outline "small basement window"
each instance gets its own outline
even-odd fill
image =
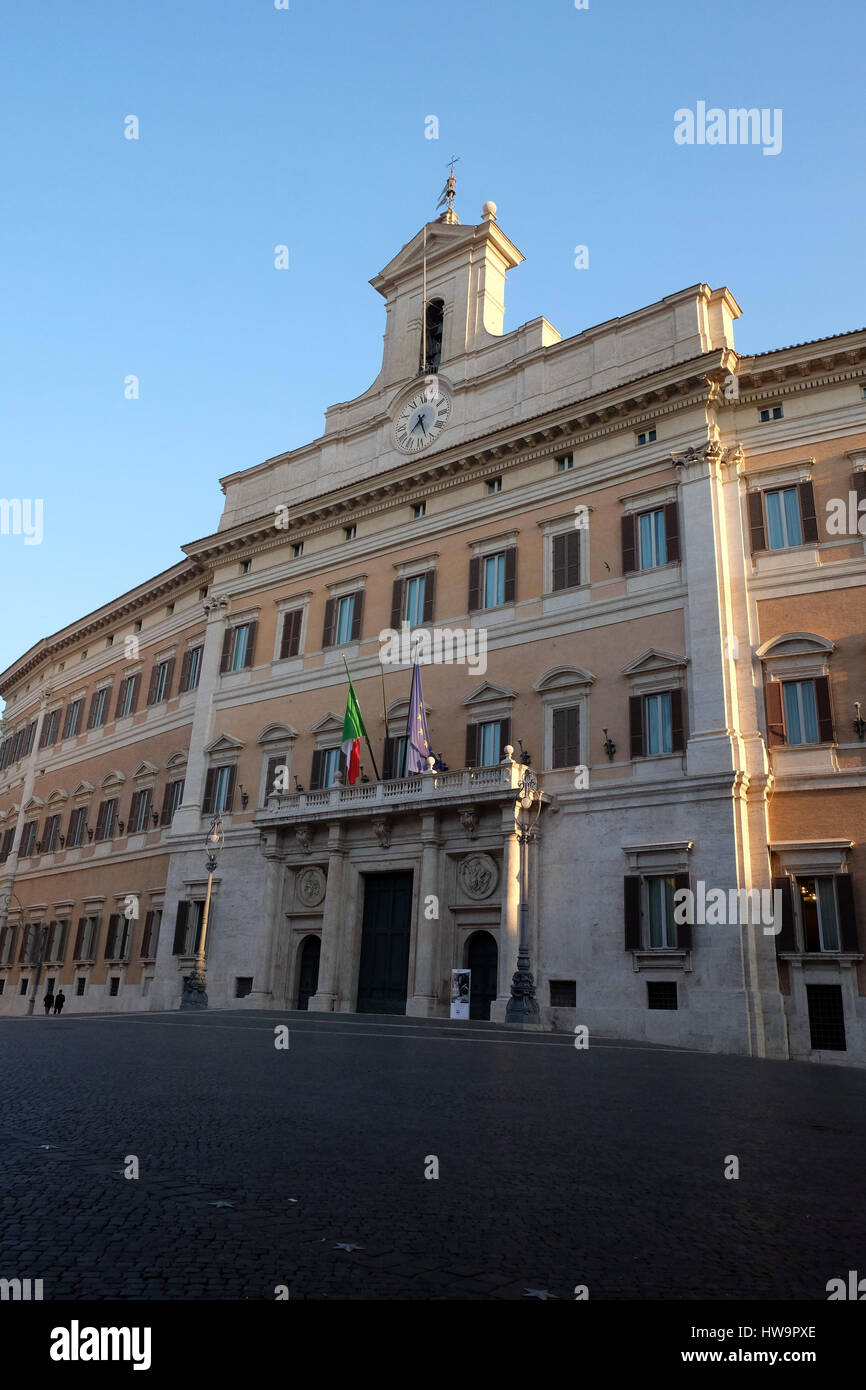
[[[253,977],[236,977],[235,984],[235,998],[244,998],[252,993]]]
[[[658,1009],[677,1010],[678,1006],[677,987],[677,982],[647,981],[647,1008],[652,1009]]]
[[[549,983],[551,1007],[576,1007],[576,980],[551,980]]]

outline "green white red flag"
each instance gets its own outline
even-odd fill
[[[346,773],[348,785],[353,785],[358,781],[360,769],[360,740],[362,736],[366,737],[366,731],[352,682],[349,675],[349,689],[343,727],[342,749],[346,759]]]

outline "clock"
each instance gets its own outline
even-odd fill
[[[408,454],[418,453],[434,443],[450,417],[452,405],[450,397],[438,381],[434,380],[413,395],[402,407],[393,425],[393,440],[399,450]]]

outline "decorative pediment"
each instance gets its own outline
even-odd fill
[[[33,796],[25,803],[24,808],[25,816],[42,810],[45,804],[42,798],[36,796]]]
[[[157,766],[146,760],[140,763],[132,776],[136,779],[151,776],[155,776],[159,770]]]
[[[107,774],[99,783],[100,789],[108,789],[114,787],[121,788],[126,781],[126,776],[122,771],[115,769]]]
[[[650,674],[684,668],[687,664],[687,659],[682,656],[668,653],[654,649],[648,649],[643,655],[622,668],[622,674],[629,677]]]
[[[819,635],[807,632],[790,632],[769,640],[757,649],[756,655],[762,660],[770,658],[813,656],[827,657],[835,650],[835,643]]]
[[[485,681],[462,700],[462,705],[467,706],[496,701],[509,700],[516,698],[516,692],[490,681]]]
[[[46,804],[49,806],[65,803],[68,799],[68,794],[64,788],[55,788],[48,797]]]
[[[263,744],[284,743],[288,741],[294,741],[298,736],[297,731],[289,725],[275,722],[268,725],[257,735],[257,744]]]
[[[244,743],[231,735],[223,733],[205,747],[204,752],[209,755],[237,754],[244,748]]]
[[[318,735],[328,733],[338,732],[342,733],[343,725],[343,719],[339,717],[332,712],[329,712],[310,727],[309,732]]]
[[[558,666],[549,670],[534,682],[533,689],[538,692],[547,692],[571,689],[577,686],[584,686],[592,684],[596,678],[590,672],[575,666]]]
[[[187,766],[188,757],[187,752],[183,750],[178,750],[169,756],[165,763],[166,769],[177,769]]]
[[[77,799],[91,796],[94,791],[94,786],[89,781],[81,780],[74,788],[72,794],[73,799]]]

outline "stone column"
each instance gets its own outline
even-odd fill
[[[344,900],[343,894],[346,848],[342,823],[337,822],[330,825],[328,846],[329,852],[326,895],[322,923],[322,939],[317,990],[308,1003],[308,1012],[333,1012],[336,1004],[338,971],[343,933]]]
[[[514,830],[514,820],[511,805],[504,815],[503,836],[501,918],[499,938],[499,977],[498,996],[491,1007],[491,1021],[504,1022],[507,1003],[511,997],[511,981],[517,966],[519,938],[519,900],[520,846]]]
[[[423,814],[421,827],[422,853],[415,937],[414,993],[407,1003],[407,1016],[433,1017],[437,1013],[442,903],[442,885],[440,881],[440,839],[437,813]],[[429,898],[435,898],[428,911]]]
[[[220,676],[219,669],[229,600],[225,597],[207,598],[202,605],[208,618],[189,747],[182,803],[177,808],[169,834],[186,835],[198,833],[201,823],[201,808],[206,762],[205,748],[211,739],[213,719],[213,698]]]

